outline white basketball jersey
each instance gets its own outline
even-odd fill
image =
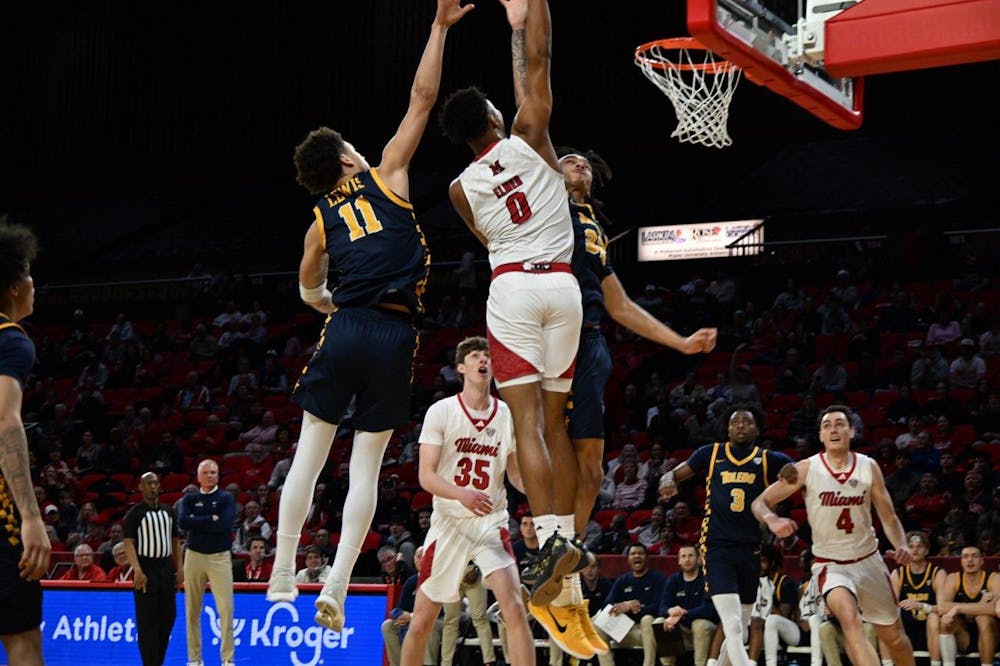
[[[460,174],[459,179],[473,213],[475,228],[487,239],[491,268],[510,263],[567,263],[571,261],[574,238],[563,174],[550,167],[535,150],[519,137],[513,135],[499,141],[474,161]]]
[[[470,412],[459,394],[437,401],[427,410],[420,437],[420,444],[442,446],[437,471],[443,479],[456,485],[485,492],[491,499],[495,511],[507,510],[507,501],[504,481],[508,457],[515,449],[512,420],[509,408],[504,402],[491,396],[491,408],[484,416]],[[475,516],[457,500],[446,499],[435,496],[433,500],[434,511],[453,517],[464,518]]]
[[[813,553],[816,557],[838,561],[852,560],[866,556],[877,550],[878,543],[872,522],[871,505],[872,468],[874,461],[866,455],[851,452],[848,468],[835,472],[831,469],[823,452],[809,457],[809,469],[803,490],[808,519],[812,533]]]
[[[765,619],[770,615],[773,609],[773,605],[775,590],[775,585],[768,576],[759,576],[757,598],[751,612],[751,617],[755,617]]]

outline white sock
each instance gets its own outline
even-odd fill
[[[941,660],[932,660],[934,659],[930,660],[930,666],[942,666],[942,664]]]
[[[540,547],[543,547],[547,541],[557,530],[557,520],[555,514],[543,514],[545,515],[535,516],[533,520],[537,536],[539,540]]]
[[[324,421],[304,411],[302,429],[290,469],[283,488],[279,504],[279,511],[274,568],[294,569],[300,533],[312,501],[317,480],[325,464],[338,426]]]
[[[562,583],[562,590],[554,601],[553,599],[552,605],[560,607],[575,605],[574,584],[574,578],[578,589],[580,587],[579,574],[572,574],[574,575],[564,577]],[[575,537],[574,515],[556,515],[555,519],[558,533],[564,538],[571,540]],[[580,602],[582,604],[582,589],[581,587]]]
[[[575,526],[575,520],[573,515],[555,515],[556,527],[559,534],[566,539],[571,540],[576,537]]]
[[[725,653],[729,661],[735,666],[748,666],[749,660],[743,644],[743,637],[751,606],[741,606],[738,593],[712,595],[711,599],[718,613],[722,624],[725,637],[724,645]],[[722,654],[720,654],[720,662],[722,659]]]
[[[882,666],[894,666],[894,662],[890,659],[882,659],[881,662]]]
[[[328,580],[328,585],[349,581],[364,541],[370,529],[376,508],[378,493],[378,476],[383,458],[392,430],[375,433],[356,431],[350,461],[348,494],[344,503],[341,537]]]
[[[957,658],[957,643],[954,634],[941,634],[939,637],[939,644],[941,649],[942,661],[943,666],[955,666]]]
[[[712,658],[708,658],[706,662],[706,666],[717,666],[717,659]]]
[[[752,659],[749,659],[749,664],[752,666],[757,666],[757,661]]]

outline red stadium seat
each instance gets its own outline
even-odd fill
[[[634,509],[629,515],[626,521],[626,527],[631,530],[650,521],[652,512],[652,509]]]

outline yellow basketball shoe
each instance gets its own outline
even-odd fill
[[[592,623],[589,612],[589,600],[584,600],[581,604],[574,606],[575,610],[579,617],[579,621],[584,634],[592,646],[596,654],[605,655],[611,650],[607,644],[596,631]]]
[[[593,645],[587,638],[581,626],[579,614],[576,609],[580,606],[572,606],[560,607],[549,605],[539,606],[529,602],[528,609],[531,614],[547,632],[552,640],[566,653],[579,659],[590,659],[596,654]]]

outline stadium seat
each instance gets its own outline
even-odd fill
[[[651,518],[652,510],[650,509],[634,509],[629,515],[626,521],[626,526],[629,530],[649,522]]]

